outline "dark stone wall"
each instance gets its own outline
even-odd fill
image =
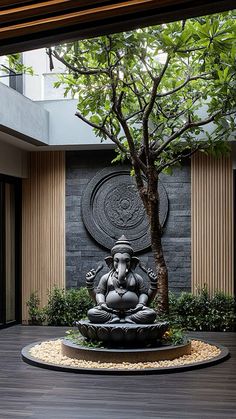
[[[107,255],[110,253],[98,244],[94,240],[87,231],[83,223],[81,216],[81,200],[84,189],[93,176],[99,171],[110,166],[114,155],[112,151],[104,150],[106,151],[70,151],[66,152],[66,284],[68,288],[80,286],[85,284],[85,274]],[[173,176],[162,175],[161,179],[167,191],[169,202],[169,211],[165,227],[163,238],[164,253],[169,271],[169,279],[170,289],[175,292],[183,290],[189,292],[191,285],[191,216],[190,212],[191,204],[191,192],[190,165],[186,164],[180,169],[175,169]],[[152,253],[149,251],[138,255],[141,259],[151,267],[153,267],[153,262]]]

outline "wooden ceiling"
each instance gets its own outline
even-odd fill
[[[166,22],[188,17],[198,16],[210,13],[232,9],[235,7],[235,0],[126,0],[114,1],[100,0],[43,0],[39,1],[25,0],[0,0],[0,55],[52,45],[63,41],[95,36],[108,33],[112,33],[144,26]]]

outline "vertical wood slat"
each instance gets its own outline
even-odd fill
[[[205,284],[211,294],[217,291],[222,291],[227,294],[234,295],[233,249],[234,245],[233,240],[233,180],[232,163],[231,158],[225,156],[218,158],[207,156],[202,153],[198,153],[192,157],[191,170],[191,209],[192,219],[191,224],[192,258],[192,292],[196,293],[198,288],[203,288]]]
[[[31,292],[37,291],[42,305],[46,304],[48,290],[51,290],[55,285],[59,287],[65,287],[65,155],[63,151],[44,152],[30,153],[29,160],[29,177],[23,181],[22,190],[22,321],[26,322],[28,318],[26,304]]]

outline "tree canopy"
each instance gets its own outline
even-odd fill
[[[236,32],[234,13],[226,13],[160,25],[118,34],[80,41],[49,49],[48,53],[52,62],[54,57],[66,66],[67,73],[61,76],[55,86],[65,85],[65,96],[70,92],[78,101],[76,116],[91,126],[102,141],[109,139],[117,146],[117,160],[128,159],[131,163],[138,190],[149,220],[151,243],[157,273],[161,310],[168,312],[168,272],[163,253],[161,240],[162,230],[159,218],[159,204],[158,184],[159,174],[164,171],[169,171],[185,157],[190,156],[197,151],[210,152],[217,155],[229,149],[227,141],[235,128],[236,82],[235,44]]]
[[[175,22],[118,34],[80,41],[53,48],[51,54],[67,66],[68,73],[61,76],[56,86],[63,84],[65,88],[65,96],[69,92],[78,98],[78,117],[93,127],[96,133],[102,140],[111,139],[116,145],[119,152],[119,158],[130,157],[135,153],[143,172],[147,170],[147,158],[154,160],[158,173],[167,169],[181,159],[183,155],[190,154],[199,149],[219,153],[227,148],[222,140],[227,140],[235,125],[234,116],[236,92],[235,85],[236,26],[233,12]],[[208,123],[215,121],[209,129]]]
[[[25,66],[22,62],[20,53],[14,53],[16,54],[11,54],[6,56],[5,59],[5,64],[3,63],[0,64],[0,69],[4,74],[4,78],[5,77],[12,76],[18,76],[24,74],[28,74],[33,75],[34,73],[33,68],[30,66]]]

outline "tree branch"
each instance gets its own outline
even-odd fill
[[[52,53],[53,56],[64,65],[69,69],[75,73],[82,75],[91,75],[108,74],[108,71],[105,69],[83,69],[76,67],[69,63],[62,57],[58,54],[56,50],[53,50]]]
[[[202,144],[198,146],[195,149],[190,152],[186,154],[181,153],[181,154],[176,157],[168,162],[160,166],[157,170],[158,173],[161,173],[166,167],[170,167],[172,166],[179,161],[180,161],[184,158],[186,158],[190,157],[195,153],[201,148],[202,148]]]
[[[186,53],[198,51],[205,49],[205,47],[199,47],[195,48],[191,48],[183,50],[179,49],[176,50],[177,53]]]
[[[215,117],[221,113],[221,110],[218,110],[210,117],[203,120],[198,121],[194,122],[190,122],[186,123],[183,127],[174,133],[166,140],[164,144],[163,144],[157,149],[155,153],[155,157],[159,156],[164,149],[175,139],[179,137],[186,131],[191,128],[196,127],[203,126],[209,124],[209,123],[214,121]]]
[[[143,109],[143,105],[144,106],[141,100],[141,99],[143,100],[145,105],[146,105],[146,102],[142,95],[140,93],[135,83],[135,80],[132,74],[131,73],[131,77],[133,84],[134,94],[135,94],[138,100],[139,104],[140,110]]]
[[[170,56],[168,55],[166,59],[166,61],[159,76],[155,78],[153,83],[151,95],[149,102],[143,114],[143,146],[145,150],[146,158],[146,159],[149,164],[149,157],[150,159],[149,150],[149,141],[148,124],[148,120],[151,112],[152,112],[155,102],[158,87],[168,67],[170,60]]]
[[[113,141],[123,154],[124,153],[127,157],[127,151],[126,149],[118,139],[117,137],[116,137],[111,133],[102,125],[101,126],[94,123],[89,120],[82,115],[81,113],[77,112],[74,114],[81,120],[92,127],[92,128],[97,129]]]
[[[164,97],[172,94],[180,90],[184,87],[191,81],[199,79],[204,79],[206,80],[205,76],[209,75],[211,73],[204,73],[198,76],[195,76],[191,77],[188,75],[183,83],[175,88],[167,92],[158,94],[155,96],[158,98]]]
[[[116,85],[117,85],[114,74],[111,67],[110,68],[109,73],[111,89],[112,91],[112,101],[113,103],[112,108],[124,132],[129,146],[130,154],[133,164],[139,166],[145,174],[147,173],[147,169],[145,165],[138,156],[135,147],[134,143],[133,138],[126,120],[122,112],[122,106],[121,108],[122,98],[122,92],[118,100],[117,98]]]
[[[137,115],[138,115],[144,111],[142,110],[138,110],[140,111],[137,111],[133,113],[125,118],[125,121],[127,121],[131,119]]]

